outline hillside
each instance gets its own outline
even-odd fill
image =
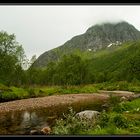
[[[121,22],[117,23],[105,23],[98,25],[98,24],[91,27],[83,34],[73,37],[72,39],[63,44],[63,45],[51,50],[44,53],[38,57],[38,58],[33,65],[33,67],[46,67],[49,62],[54,61],[60,60],[61,57],[66,54],[69,54],[76,51],[80,51],[89,52],[87,51],[93,52],[97,52],[97,51],[105,48],[109,48],[112,46],[118,46],[125,42],[131,41],[135,41],[140,39],[140,31],[139,31],[132,25],[126,22]]]
[[[140,74],[139,76],[140,67],[139,69],[140,63],[139,64],[140,56],[140,42],[138,41],[136,42],[130,42],[124,43],[118,47],[112,47],[109,49],[107,48],[100,51],[99,51],[93,55],[92,59],[91,59],[87,61],[88,65],[88,70],[92,75],[96,75],[97,76],[96,79],[98,82],[102,82],[108,80],[120,81],[121,80],[131,80],[135,78],[138,79],[140,79]],[[100,75],[102,72],[102,76]],[[102,78],[99,77],[101,76]],[[103,81],[100,81],[101,80]]]
[[[58,62],[54,62],[50,63],[47,68],[41,69],[32,68],[28,70],[32,72],[32,79],[33,83],[37,83],[51,85],[78,85],[89,84],[107,82],[115,82],[122,81],[135,82],[140,80],[140,40],[138,41],[132,41],[123,43],[119,46],[113,45],[108,48],[108,47],[100,49],[95,52],[89,51],[75,51],[72,53],[61,58]]]

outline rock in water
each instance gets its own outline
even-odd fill
[[[123,97],[120,98],[120,101],[127,101],[128,99],[127,98],[123,96]]]
[[[97,118],[100,113],[98,111],[87,110],[80,112],[75,115],[81,119],[87,119],[92,120]]]
[[[49,127],[45,127],[40,131],[45,135],[47,135],[51,133],[51,128]]]
[[[41,134],[37,131],[39,130],[31,130],[30,133],[32,135],[36,135]]]

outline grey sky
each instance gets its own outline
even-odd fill
[[[48,5],[40,6],[4,6],[0,5],[0,30],[6,31],[10,34],[14,33],[16,36],[16,40],[21,44],[22,44],[26,54],[29,59],[35,54],[38,56],[46,51],[51,50],[49,49],[55,48],[63,44],[74,36],[84,33],[89,27],[95,24],[102,22],[111,21],[115,22],[117,21],[124,20],[135,26],[140,31],[140,5],[131,6],[119,5],[103,5],[90,5],[86,6],[71,5],[67,5],[59,6],[61,5],[47,6]]]

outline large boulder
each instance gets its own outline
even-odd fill
[[[81,119],[84,119],[93,120],[97,118],[100,114],[100,112],[96,111],[89,110],[85,110],[85,111],[80,112],[76,114],[76,118],[77,117]]]

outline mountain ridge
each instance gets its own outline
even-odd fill
[[[56,61],[57,61],[62,57],[60,56],[66,55],[75,51],[75,50],[88,51],[93,51],[95,52],[103,48],[110,47],[113,45],[119,46],[120,45],[125,42],[130,41],[136,41],[140,39],[140,31],[136,29],[133,25],[125,21],[120,21],[122,22],[113,23],[105,22],[107,23],[97,24],[92,26],[87,29],[85,33],[78,35],[73,37],[62,45],[55,48],[51,50],[45,52],[39,56],[32,66],[35,67],[45,67],[47,66],[49,62]]]

